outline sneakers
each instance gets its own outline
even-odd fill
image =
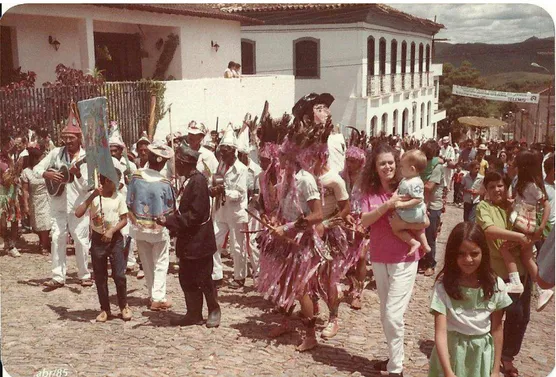
[[[539,294],[537,300],[537,305],[536,309],[538,313],[539,312],[543,310],[551,300],[554,295],[553,291],[549,289],[548,290],[542,289],[538,286],[537,289]]]
[[[522,294],[524,291],[524,287],[522,283],[520,282],[510,282],[506,284],[507,288],[507,293],[514,294]]]
[[[172,307],[172,304],[168,301],[153,301],[150,307],[151,310],[156,311],[164,311]]]
[[[519,274],[518,272],[510,272],[509,275],[509,283],[506,284],[507,289],[507,293],[514,294],[522,294],[524,291],[524,287],[520,279]]]
[[[338,321],[337,317],[332,319],[331,318],[327,326],[323,330],[321,334],[321,337],[327,339],[334,337],[337,333],[339,329]]]
[[[126,321],[128,321],[132,319],[132,314],[131,310],[127,304],[121,311],[121,315],[123,320]]]
[[[9,255],[15,258],[18,257],[22,256],[16,247],[12,247],[8,252]]]
[[[96,322],[100,322],[103,323],[107,321],[109,316],[109,315],[106,311],[102,311],[96,318]]]

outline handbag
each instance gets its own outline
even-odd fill
[[[514,230],[524,234],[534,234],[537,230],[537,213],[536,206],[524,203],[515,203],[510,218],[509,218]]]

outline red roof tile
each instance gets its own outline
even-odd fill
[[[238,21],[244,24],[263,24],[263,21],[239,14],[235,14],[221,10],[219,4],[95,4],[93,5],[131,10],[144,11],[158,13],[206,18],[211,18],[227,20]]]
[[[439,29],[444,28],[444,25],[403,12],[385,4],[345,3],[326,4],[322,3],[285,3],[281,4],[249,3],[231,3],[229,4],[219,4],[221,10],[230,13],[241,13],[243,14],[282,11],[313,10],[332,10],[346,8],[363,8],[367,7],[372,8],[380,13],[402,19],[422,25]]]

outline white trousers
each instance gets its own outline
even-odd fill
[[[444,167],[444,184],[447,189],[449,189],[453,174],[453,169],[448,167]]]
[[[152,243],[148,241],[140,240],[136,240],[138,253],[141,260],[145,277],[145,281],[149,297],[156,302],[161,302],[166,301],[166,282],[169,263],[169,250],[170,240],[167,239],[162,241]]]
[[[214,263],[212,277],[213,280],[219,280],[223,278],[223,265],[221,259],[222,246],[225,240],[226,235],[229,230],[229,238],[230,252],[233,260],[234,272],[234,280],[242,280],[246,278],[248,270],[248,257],[245,243],[246,241],[245,233],[240,232],[247,230],[247,223],[229,222],[214,222],[217,250],[213,257],[213,261]]]
[[[129,251],[127,261],[127,267],[130,268],[131,268],[137,264],[136,257],[134,251],[136,244],[136,240],[133,238],[130,239]]]
[[[90,279],[91,275],[88,269],[89,235],[89,215],[85,215],[81,218],[77,218],[73,213],[59,212],[57,211],[52,213],[53,218],[51,232],[52,242],[51,246],[52,260],[52,278],[61,283],[65,283],[67,270],[66,257],[67,236],[68,230],[74,241],[75,249],[76,262],[78,269],[78,279]]]
[[[377,263],[373,262],[372,266],[377,288],[380,304],[381,321],[383,329],[387,342],[389,353],[389,361],[387,365],[387,371],[390,373],[400,373],[403,371],[404,351],[404,315],[409,303],[413,289],[418,267],[418,262],[410,262],[393,264]]]
[[[251,271],[254,278],[258,277],[259,271],[259,259],[260,253],[257,245],[256,238],[259,233],[249,233],[249,242],[247,243],[249,260],[251,267]],[[256,231],[261,229],[262,225],[256,220],[249,215],[249,220],[248,227],[249,231]],[[260,217],[259,212],[254,209],[250,210],[258,217]]]

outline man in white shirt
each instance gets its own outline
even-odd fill
[[[444,186],[449,190],[450,184],[452,179],[453,169],[450,165],[456,160],[455,150],[450,144],[450,136],[445,136],[442,140],[443,145],[441,147],[439,156],[444,160]]]
[[[247,212],[247,186],[248,168],[236,158],[237,147],[235,133],[229,124],[219,147],[222,158],[217,170],[217,176],[223,178],[222,184],[214,185],[210,188],[211,194],[214,198],[213,216],[218,250],[214,255],[214,265],[212,279],[218,283],[223,279],[223,267],[221,259],[221,251],[227,233],[229,232],[229,241],[234,267],[234,281],[230,284],[230,288],[240,288],[244,286],[248,268],[245,235],[242,231],[246,231],[248,219]]]
[[[328,160],[330,169],[338,173],[344,169],[345,161],[346,143],[343,134],[339,132],[335,132],[330,135],[327,142],[329,151],[329,158]]]
[[[216,172],[219,163],[214,154],[214,153],[202,145],[202,142],[208,132],[208,130],[203,123],[198,124],[194,121],[191,121],[187,128],[186,142],[191,149],[200,153],[197,163],[196,169],[202,173],[209,181],[209,186],[212,175]]]
[[[258,207],[259,187],[259,178],[262,171],[261,167],[250,158],[249,153],[250,149],[249,134],[249,128],[245,127],[238,136],[238,158],[248,169],[247,183],[248,197],[248,207],[251,213],[260,218]],[[246,233],[248,240],[246,243],[248,257],[250,262],[252,275],[255,280],[259,271],[259,252],[256,240],[257,233]],[[252,232],[257,231],[261,229],[261,224],[249,215],[248,230]]]
[[[88,173],[87,166],[84,162],[85,150],[81,147],[82,135],[78,119],[71,110],[67,123],[61,134],[65,146],[56,148],[50,151],[48,155],[36,165],[33,171],[36,176],[57,182],[63,182],[62,174],[48,169],[59,169],[63,166],[68,167],[73,180],[66,184],[60,196],[51,196],[51,205],[52,225],[51,232],[52,242],[51,246],[52,260],[52,279],[44,283],[47,292],[64,286],[66,279],[66,246],[68,230],[75,243],[75,252],[78,274],[82,286],[92,286],[91,276],[87,266],[89,246],[89,215],[78,219],[75,215],[75,209],[86,199],[88,187]]]
[[[476,207],[480,201],[480,194],[484,176],[479,174],[479,161],[471,161],[468,166],[469,172],[464,177],[462,182],[463,190],[464,212],[464,221],[475,222],[475,211]]]
[[[127,185],[129,184],[131,176],[137,169],[135,163],[124,156],[125,144],[118,133],[111,136],[109,140],[110,151],[113,158],[115,158],[119,163],[123,170],[122,175],[125,184],[120,189],[120,191],[124,197],[127,197]],[[132,270],[136,265],[136,259],[133,251],[135,247],[135,240],[129,237],[129,222],[121,231],[122,235],[124,236],[126,248],[125,253],[127,253],[127,269]]]

